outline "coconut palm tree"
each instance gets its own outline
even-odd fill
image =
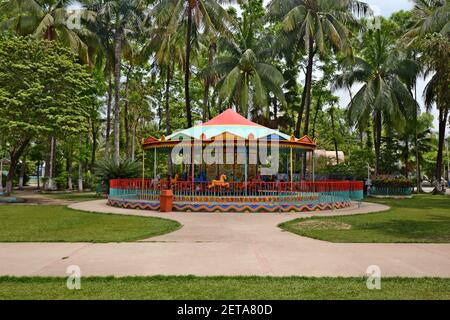
[[[435,181],[439,183],[442,177],[443,165],[443,153],[445,134],[450,106],[449,105],[450,96],[449,98],[448,82],[450,78],[449,58],[448,54],[450,46],[449,36],[450,34],[450,3],[445,0],[414,0],[415,5],[413,10],[413,14],[416,24],[406,33],[404,38],[409,41],[409,46],[419,50],[422,54],[421,61],[424,65],[425,71],[425,75],[430,75],[431,79],[427,85],[424,94],[426,107],[430,110],[434,104],[439,111],[439,133],[438,152],[435,170]],[[440,191],[437,184],[435,191]]]
[[[112,101],[113,93],[113,81],[112,77],[113,71],[114,61],[113,38],[114,40],[113,28],[111,20],[106,16],[96,16],[95,21],[89,21],[86,26],[95,36],[97,41],[97,45],[95,48],[95,68],[102,70],[107,80],[107,96],[106,101],[107,105],[106,116],[106,127],[105,140],[104,157],[106,160],[109,156],[110,146],[111,120]],[[83,2],[88,10],[96,12],[100,9],[102,2],[93,2],[89,0]]]
[[[349,52],[351,46],[349,39],[350,32],[348,26],[357,24],[356,16],[364,15],[370,12],[368,5],[364,2],[353,0],[337,0],[333,1],[313,0],[270,0],[268,7],[268,19],[275,22],[282,20],[282,25],[285,33],[287,33],[285,38],[290,42],[284,46],[290,50],[300,48],[306,49],[307,53],[307,64],[304,90],[298,117],[295,134],[299,137],[300,133],[303,114],[305,112],[305,123],[303,132],[306,136],[309,132],[309,122],[311,106],[311,93],[314,59],[318,53],[324,54],[330,47],[342,51]]]
[[[42,1],[30,0],[8,0],[0,5],[0,10],[6,17],[0,24],[0,30],[11,30],[20,35],[31,35],[36,38],[59,41],[71,48],[75,53],[79,55],[80,59],[87,63],[89,62],[89,53],[88,46],[84,41],[83,37],[87,37],[89,32],[81,25],[82,21],[94,21],[95,15],[91,10],[81,10],[77,12],[71,12],[69,5],[73,2],[69,0],[46,0]],[[74,24],[77,20],[80,24]]]
[[[120,160],[120,91],[121,87],[120,84],[121,76],[122,58],[126,35],[137,31],[141,30],[143,22],[144,16],[145,3],[140,0],[93,0],[90,5],[96,8],[97,17],[106,21],[110,21],[112,25],[113,42],[114,50],[114,86],[115,90],[114,99],[114,145],[113,160],[117,165]]]
[[[152,9],[149,15],[152,27],[146,30],[147,40],[144,45],[142,52],[142,56],[148,58],[152,56],[159,70],[161,77],[165,79],[165,92],[164,97],[165,103],[166,135],[172,134],[171,133],[170,94],[171,81],[177,64],[182,68],[185,63],[185,51],[184,53],[185,34],[180,30],[172,31],[169,27],[171,19],[171,13],[175,8],[166,4],[163,6],[160,4]]]
[[[268,44],[272,41],[269,37],[264,37],[257,41],[247,30],[239,29],[235,34],[234,39],[224,39],[220,40],[218,45],[221,50],[221,52],[210,70],[219,76],[218,86],[221,98],[226,99],[235,104],[240,112],[245,115],[249,115],[250,111],[257,111],[262,107],[267,114],[269,111],[269,107],[268,98],[271,93],[286,107],[286,102],[282,87],[284,83],[284,79],[282,73],[274,66],[270,63],[271,51]],[[255,110],[249,109],[250,101]]]
[[[233,19],[221,5],[230,4],[236,2],[235,0],[157,0],[154,6],[154,12],[167,12],[168,7],[173,9],[170,15],[171,19],[168,25],[168,30],[170,34],[175,33],[179,30],[185,30],[186,34],[185,41],[186,41],[185,48],[185,100],[187,123],[188,128],[192,126],[192,118],[190,94],[190,78],[192,41],[194,32],[201,30],[206,34],[216,31],[225,34],[228,28],[228,25],[234,23]]]
[[[419,37],[431,33],[440,33],[447,36],[450,31],[450,3],[446,0],[413,0],[414,6],[413,13],[414,19],[416,22],[406,34],[404,38],[409,39],[413,42],[419,41]]]
[[[348,86],[361,85],[360,89],[353,97],[348,106],[348,114],[351,125],[356,125],[360,128],[366,128],[372,118],[374,129],[375,151],[376,158],[375,173],[380,174],[381,138],[383,122],[393,125],[397,128],[402,128],[405,124],[405,119],[413,120],[417,109],[417,105],[409,89],[402,80],[416,77],[419,68],[414,61],[401,58],[401,53],[396,51],[387,31],[382,28],[375,31],[368,32],[364,40],[365,47],[362,51],[361,56],[352,59],[343,74],[336,79],[336,87],[344,88]]]

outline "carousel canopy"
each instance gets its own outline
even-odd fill
[[[169,136],[158,139],[151,137],[147,138],[144,142],[144,148],[150,148],[164,145],[168,147],[173,143],[177,143],[182,140],[189,139],[208,141],[218,140],[241,139],[246,140],[251,139],[262,140],[264,139],[268,141],[272,140],[276,140],[283,144],[287,144],[296,147],[304,147],[308,149],[315,148],[316,146],[315,142],[307,136],[299,139],[255,123],[247,119],[231,109],[227,110],[209,121],[200,125],[191,128],[176,132]]]

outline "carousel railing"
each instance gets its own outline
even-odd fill
[[[275,182],[254,181],[244,182],[233,182],[219,181],[203,182],[181,181],[173,182],[162,180],[159,181],[147,179],[121,179],[110,181],[110,197],[116,198],[155,201],[159,200],[161,190],[172,190],[176,200],[191,201],[214,201],[218,202],[225,201],[230,202],[234,201],[239,202],[255,201],[276,202],[311,201],[316,202],[359,201],[363,199],[363,182],[357,181],[323,181]]]

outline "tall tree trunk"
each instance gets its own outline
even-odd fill
[[[13,150],[10,155],[10,165],[9,170],[7,175],[6,188],[6,193],[11,193],[13,190],[13,185],[14,173],[16,169],[18,162],[24,151],[28,145],[31,139],[25,139],[19,146],[17,149],[13,149]]]
[[[36,177],[37,175],[37,189],[40,190],[40,177],[41,163],[42,162],[38,161],[37,166]]]
[[[209,90],[212,83],[212,81],[211,77],[207,76],[205,80],[205,87],[203,101],[203,106],[202,121],[205,122],[209,119],[210,110],[209,107]],[[211,43],[209,47],[208,65],[211,67],[214,63],[214,59],[217,47],[215,43]]]
[[[22,160],[22,164],[20,170],[19,183],[18,188],[19,186],[19,190],[23,190],[24,186],[24,179],[26,171],[26,156],[24,155]]]
[[[376,159],[375,164],[375,175],[379,175],[380,174],[381,154],[381,145],[382,123],[382,118],[381,111],[377,111],[375,115],[374,122],[374,133],[375,155]]]
[[[55,162],[56,154],[56,140],[54,136],[50,136],[50,146],[49,161],[47,164],[48,168],[48,172],[46,168],[47,178],[47,183],[45,187],[46,190],[54,190],[55,186],[54,185]]]
[[[424,191],[422,190],[421,177],[420,160],[418,142],[417,133],[416,131],[415,138],[415,144],[416,150],[415,154],[416,162],[416,181],[417,193],[421,193]]]
[[[203,104],[202,117],[202,121],[203,123],[207,122],[208,116],[207,117],[208,113],[209,95],[209,79],[206,79],[205,81],[205,85],[203,99]]]
[[[137,121],[133,126],[132,134],[131,149],[131,159],[134,163],[135,159],[135,147],[136,135]]]
[[[79,135],[79,145],[80,151],[79,149],[78,176],[78,191],[82,192],[83,190],[83,154],[82,150],[83,146],[82,147],[83,141],[83,135],[81,132]]]
[[[321,104],[321,94],[318,99],[314,116],[313,121],[312,138],[315,139],[316,135],[316,127],[318,114],[322,107]]]
[[[166,128],[166,136],[170,135],[171,131],[171,127],[170,106],[170,92],[171,74],[172,72],[170,62],[167,66],[166,84],[165,93],[165,106]],[[172,162],[171,155],[169,155],[167,160],[168,164],[168,173],[169,177],[172,177],[173,172],[172,167]]]
[[[95,125],[95,122],[92,118],[91,122],[92,138],[91,163],[91,166],[90,164],[91,169],[91,173],[94,174],[95,172],[96,155],[97,147],[98,141],[97,143],[98,131],[99,131],[98,126]]]
[[[447,124],[448,114],[449,110],[445,108],[441,107],[439,110],[439,140],[437,157],[435,171],[435,179],[436,183],[440,184],[443,173],[443,152],[445,140],[445,133]],[[441,193],[441,191],[437,184],[434,192]]]
[[[115,90],[114,113],[114,145],[113,160],[116,165],[120,163],[120,89],[121,67],[121,62],[123,30],[119,27],[116,32],[115,41],[115,53],[114,74]]]
[[[300,137],[301,131],[301,126],[303,118],[305,104],[306,102],[306,80],[305,82],[305,86],[303,89],[301,100],[300,108],[299,109],[298,117],[296,125],[295,134],[296,137]]]
[[[336,160],[336,164],[339,164],[338,146],[337,142],[335,129],[334,116],[334,109],[332,109],[331,108],[330,113],[332,128],[333,138],[335,150]]]
[[[405,163],[405,174],[407,179],[409,179],[409,171],[408,167],[409,157],[410,150],[409,152],[410,147],[408,139],[408,137],[406,137],[405,146],[405,150],[404,159],[403,159]]]
[[[124,117],[125,137],[125,146],[126,156],[128,160],[130,157],[130,137],[129,118],[128,109],[129,103],[128,99],[129,93],[129,76],[132,69],[131,65],[127,72],[126,78],[125,89],[124,113]]]
[[[419,108],[415,114],[414,120],[415,120],[414,137],[415,150],[416,168],[416,183],[417,193],[419,194],[423,192],[422,185],[422,180],[420,166],[419,144],[418,139],[417,125]],[[411,94],[414,98],[416,105],[418,105],[417,98],[417,84],[415,81],[414,86],[414,93],[411,88]],[[416,57],[416,56],[415,52],[413,52],[413,58],[415,61]]]
[[[107,118],[106,125],[105,146],[105,159],[109,159],[110,136],[111,130],[111,121],[112,101],[113,89],[112,76],[111,69],[110,71],[108,67],[108,83],[107,104]]]
[[[305,124],[304,126],[303,135],[309,135],[309,122],[310,114],[311,98],[312,78],[314,58],[315,53],[314,48],[314,40],[310,34],[308,42],[308,64],[306,72],[305,86],[304,90],[305,92]],[[303,178],[306,178],[307,154],[305,151],[303,158],[302,164]]]
[[[188,9],[188,13],[187,11],[188,16],[187,29],[186,43],[185,76],[185,102],[186,108],[187,126],[188,128],[192,127],[191,101],[190,100],[190,65],[191,45],[191,41],[192,25],[193,21],[191,4],[189,2]]]
[[[67,180],[68,185],[68,189],[71,190],[73,189],[73,164],[72,157],[72,153],[71,151],[67,154],[66,163],[66,168],[68,176],[68,182]]]
[[[306,85],[305,90],[306,88],[305,120],[305,123],[303,132],[304,136],[309,134],[309,123],[311,103],[311,99],[312,79],[313,72],[314,54],[315,56],[314,47],[314,42],[312,36],[309,38],[308,57],[308,64],[306,76],[307,78]]]

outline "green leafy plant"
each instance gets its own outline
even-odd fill
[[[135,178],[139,177],[140,171],[140,163],[126,159],[121,161],[117,164],[111,160],[103,160],[98,162],[95,169],[96,175],[102,182],[103,185],[105,186],[107,191],[109,191],[109,181],[113,179],[120,179]]]
[[[414,185],[413,181],[402,177],[395,178],[386,176],[376,176],[372,181],[372,185],[376,187],[383,188],[409,188],[414,186]]]

